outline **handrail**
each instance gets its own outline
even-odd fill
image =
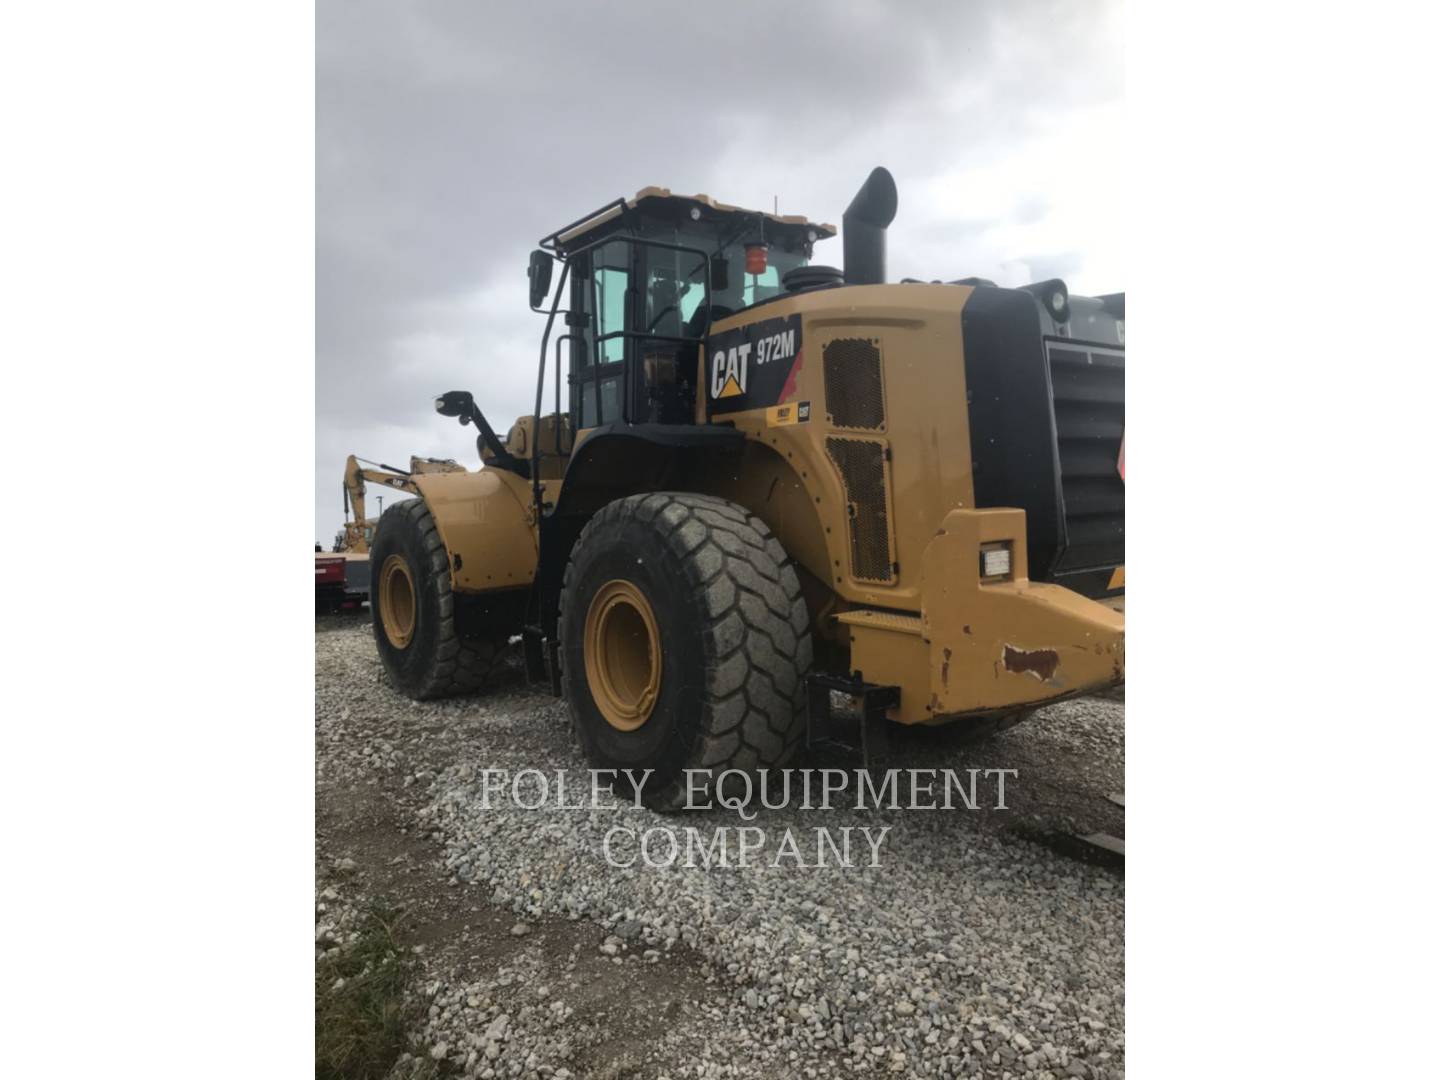
[[[622,197],[606,204],[597,210],[584,216],[569,224],[562,227],[539,241],[539,246],[543,249],[549,251],[558,251],[558,244],[560,237],[593,220],[611,215],[612,210],[622,214],[628,205],[627,200]]]
[[[539,423],[543,404],[544,380],[549,339],[569,273],[569,262],[564,260],[562,270],[545,326],[540,347],[540,359],[534,407],[535,438],[531,439],[531,469],[532,493],[537,525],[543,515],[543,506],[539,475],[538,446]]]

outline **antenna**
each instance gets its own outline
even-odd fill
[[[774,197],[774,215],[778,217],[778,193]]]

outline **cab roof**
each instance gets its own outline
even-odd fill
[[[563,252],[580,247],[585,243],[619,227],[628,212],[634,212],[654,220],[673,220],[677,225],[695,220],[692,211],[699,211],[701,220],[715,222],[752,217],[762,224],[766,233],[778,239],[804,242],[823,239],[835,236],[838,230],[831,224],[812,222],[802,215],[781,215],[748,209],[719,202],[706,194],[680,195],[658,186],[647,186],[628,199],[617,199],[541,240],[540,247]]]

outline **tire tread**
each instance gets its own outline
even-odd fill
[[[484,686],[502,667],[508,647],[507,639],[496,636],[466,636],[459,632],[456,616],[456,604],[450,577],[447,552],[424,498],[415,498],[391,506],[382,514],[381,525],[391,518],[401,527],[411,529],[419,538],[430,564],[425,583],[436,595],[439,622],[433,662],[418,685],[405,692],[415,700],[430,700],[473,694]],[[371,597],[376,636],[384,634],[376,606],[378,599]]]
[[[793,756],[804,732],[805,676],[812,663],[809,617],[794,564],[763,521],[739,505],[714,496],[673,492],[661,492],[622,498],[603,507],[584,528],[567,565],[561,592],[559,626],[565,628],[576,554],[628,518],[656,526],[683,568],[692,608],[703,613],[706,660],[703,719],[690,767],[751,771],[784,767]],[[572,693],[571,672],[561,670],[566,699]]]

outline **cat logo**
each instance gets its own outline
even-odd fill
[[[746,392],[748,359],[752,347],[748,342],[726,349],[719,349],[714,353],[711,389],[712,398],[718,399],[740,396]]]
[[[709,416],[713,416],[771,407],[790,400],[797,394],[796,380],[802,365],[802,317],[798,314],[767,319],[711,335],[706,343],[706,365],[703,376]]]

